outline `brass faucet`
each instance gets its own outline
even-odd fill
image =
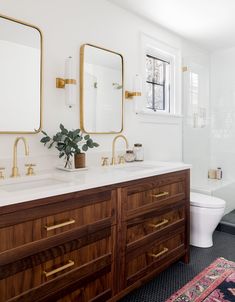
[[[29,154],[29,149],[26,139],[23,137],[17,137],[14,143],[13,152],[13,164],[12,173],[11,177],[16,177],[20,176],[18,167],[17,166],[17,149],[18,143],[21,139],[24,143],[25,151],[25,155],[28,156]]]
[[[126,149],[128,149],[129,145],[127,139],[124,135],[120,134],[121,135],[117,135],[113,140],[112,145],[112,158],[111,165],[115,165],[117,164],[116,159],[115,148],[117,139],[120,138],[121,138],[125,141],[126,145]]]

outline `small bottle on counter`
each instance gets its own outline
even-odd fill
[[[126,150],[126,152],[124,156],[126,162],[134,162],[135,160],[135,155],[133,150]]]
[[[221,167],[218,167],[216,171],[216,179],[221,180],[222,178],[222,171]]]
[[[143,145],[139,143],[135,143],[137,144],[134,144],[134,148],[133,149],[135,156],[135,161],[143,161],[144,159],[144,150],[142,146]]]

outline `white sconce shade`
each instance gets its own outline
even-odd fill
[[[133,92],[139,93],[141,96],[142,90],[142,81],[141,77],[137,74],[136,74],[133,79]]]
[[[67,106],[71,107],[76,104],[76,80],[74,84],[72,68],[73,64],[73,60],[71,56],[66,59],[65,64],[65,101]]]
[[[133,79],[133,90],[131,91],[125,91],[125,98],[128,99],[132,99],[133,97],[137,97],[138,95],[138,97],[142,95],[142,81],[141,77],[137,74],[136,74]]]
[[[56,87],[59,88],[64,88],[65,90],[65,101],[67,106],[71,107],[76,104],[76,81],[73,76],[73,60],[71,56],[67,58],[65,62],[65,77],[64,79],[60,78],[57,78],[56,81]]]

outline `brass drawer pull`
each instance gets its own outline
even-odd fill
[[[166,219],[162,219],[164,220],[157,224],[148,224],[149,227],[157,228],[166,224],[170,221]]]
[[[56,269],[49,272],[44,271],[43,274],[47,277],[51,276],[64,270],[70,267],[74,266],[75,263],[73,262],[75,261],[69,260],[68,263]]]
[[[73,220],[72,218],[71,220],[58,224],[50,226],[45,226],[46,231],[49,231],[59,228],[69,225],[74,224],[75,222],[74,218]]]
[[[169,194],[169,192],[162,192],[158,194],[155,194],[151,195],[152,197],[157,198],[164,196],[170,195]]]
[[[148,253],[150,254],[148,254],[150,257],[157,258],[164,254],[168,252],[169,249],[168,248],[164,248],[162,251],[157,254]]]

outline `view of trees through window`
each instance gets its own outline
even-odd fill
[[[146,72],[147,78],[146,76],[147,108],[155,111],[164,111],[169,112],[170,108],[170,62],[165,61],[161,59],[147,54],[146,57]]]

